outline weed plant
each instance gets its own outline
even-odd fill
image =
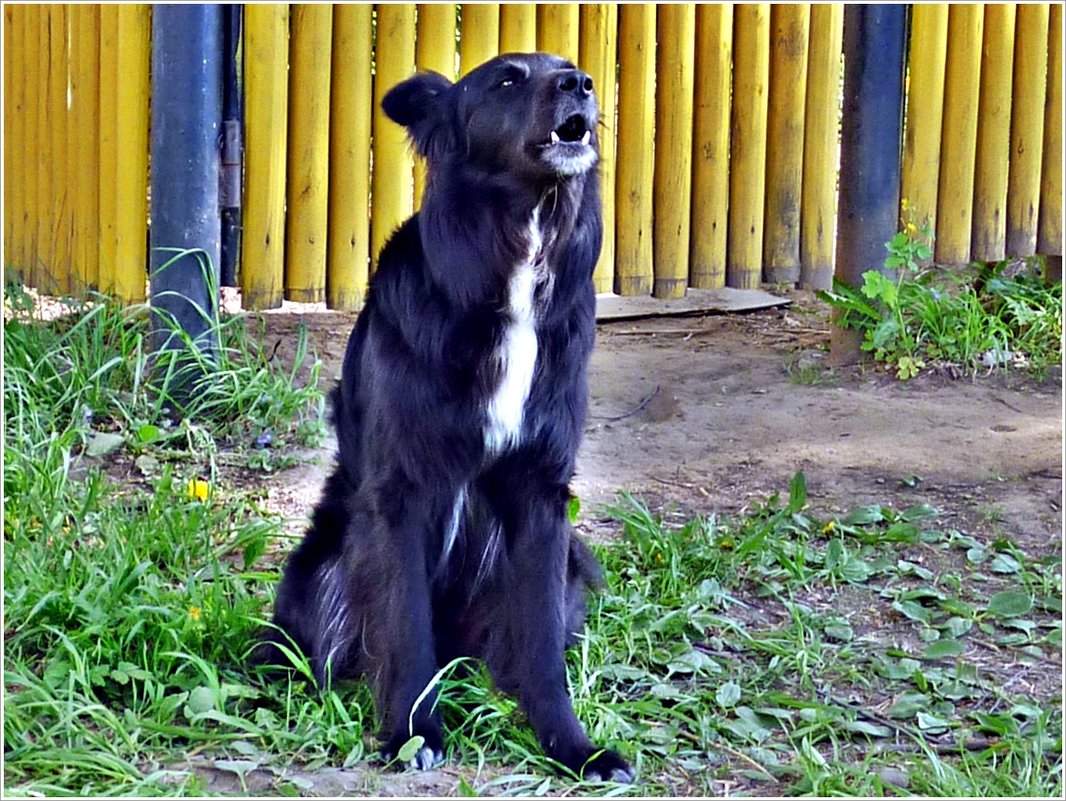
[[[863,273],[863,285],[857,289],[837,280],[832,291],[818,294],[839,312],[838,325],[864,332],[861,348],[892,367],[901,381],[912,378],[929,365],[959,366],[972,373],[997,369],[1026,368],[1039,375],[1062,360],[1062,282],[1045,285],[1039,260],[978,265],[956,272],[923,267],[932,257],[933,233],[927,222],[920,227],[910,220],[886,245],[885,273],[874,270]],[[905,213],[914,214],[905,204]]]

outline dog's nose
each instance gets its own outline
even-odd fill
[[[557,78],[557,86],[561,91],[575,94],[581,97],[585,97],[591,94],[593,90],[593,82],[590,76],[586,73],[576,69],[563,71]]]

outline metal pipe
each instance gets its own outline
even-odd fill
[[[220,195],[222,235],[221,250],[221,281],[223,286],[236,286],[240,251],[242,167],[242,101],[239,77],[238,48],[241,35],[242,8],[240,4],[225,6],[224,15],[223,92],[222,107],[223,126]]]
[[[222,7],[215,5],[187,4],[158,4],[153,7],[152,56],[150,284],[153,322],[153,344],[158,364],[168,352],[182,352],[182,362],[193,365],[164,390],[178,403],[206,366],[202,359],[213,361],[217,355],[220,246],[219,188],[222,81]]]
[[[900,198],[901,148],[906,7],[898,4],[846,5],[844,19],[844,71],[840,182],[836,263],[836,278],[854,287],[862,285],[862,274],[869,270],[884,271],[885,244],[897,230]],[[836,365],[858,361],[860,339],[854,331],[842,331],[834,326],[829,360]]]

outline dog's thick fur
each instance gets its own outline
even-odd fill
[[[416,734],[426,741],[412,763],[426,769],[443,758],[441,726],[432,691],[414,708],[440,666],[461,655],[484,659],[498,688],[516,694],[549,757],[585,777],[630,781],[632,772],[617,754],[592,745],[572,710],[566,684],[563,650],[583,624],[585,590],[599,579],[598,564],[568,523],[569,485],[587,410],[587,365],[594,338],[594,293],[591,277],[603,236],[597,174],[597,110],[591,79],[568,62],[544,53],[495,57],[455,84],[432,72],[418,75],[394,87],[382,102],[388,117],[405,127],[429,166],[422,208],[395,233],[382,251],[366,304],[349,339],[340,386],[332,395],[340,455],[305,538],[286,566],[276,603],[275,624],[304,650],[319,678],[365,674],[374,691],[387,756]]]

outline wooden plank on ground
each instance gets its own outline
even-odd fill
[[[761,290],[745,290],[723,287],[711,289],[688,289],[685,297],[671,300],[658,299],[648,296],[621,296],[610,293],[597,294],[596,299],[596,317],[599,322],[655,317],[747,312],[790,305],[791,300],[773,295]]]

